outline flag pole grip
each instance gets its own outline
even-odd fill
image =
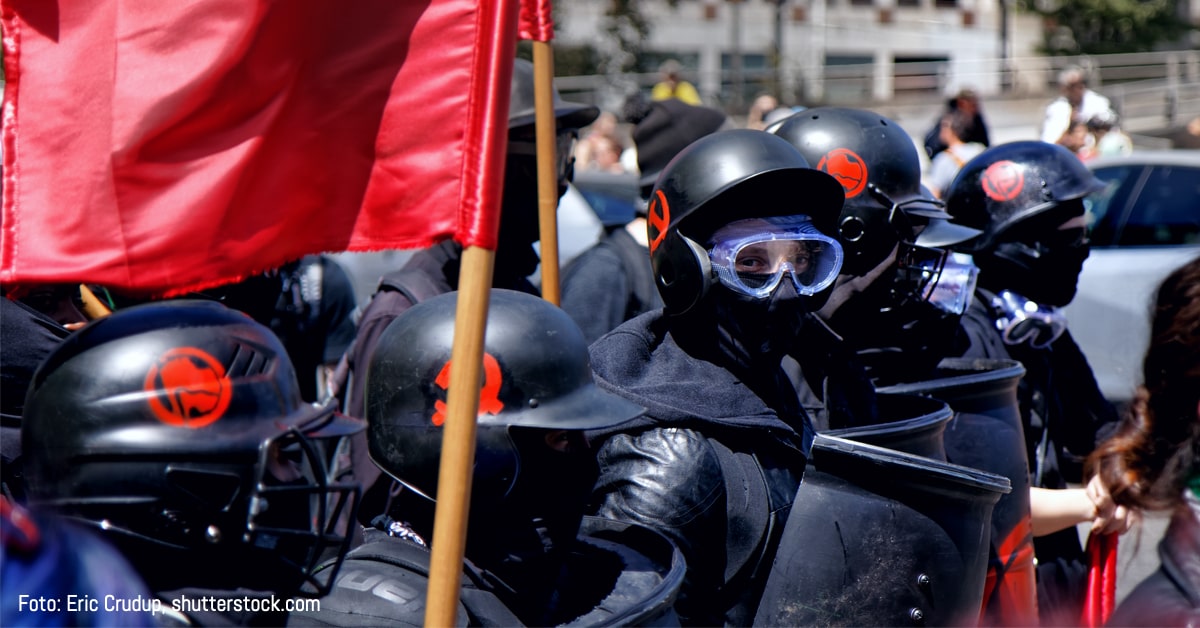
[[[447,398],[447,418],[445,423],[436,502],[425,625],[433,627],[454,626],[459,597],[471,488],[486,325],[495,253],[482,247],[472,246],[465,249],[462,259]]]
[[[541,288],[543,298],[557,306],[561,304],[561,295],[557,225],[558,181],[556,146],[557,133],[553,97],[553,56],[550,42],[532,41],[533,54],[535,101],[535,123],[537,158],[538,199],[541,267]]]

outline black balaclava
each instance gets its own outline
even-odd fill
[[[1010,228],[1001,235],[997,244],[987,250],[973,254],[980,271],[979,285],[992,292],[1009,290],[1042,305],[1061,307],[1071,302],[1076,294],[1079,274],[1090,250],[1083,227],[1062,230],[1057,227],[1073,217],[1083,215],[1083,203],[1081,199],[1074,199],[1060,204],[1056,207]]]
[[[870,379],[879,386],[924,379],[933,373],[941,359],[954,353],[964,339],[958,332],[961,315],[949,313],[911,294],[909,283],[899,280],[900,272],[893,264],[884,273],[837,309],[829,320],[830,327],[843,336],[861,360]]]
[[[715,281],[705,298],[689,311],[676,317],[673,333],[685,348],[697,351],[704,357],[712,358],[738,371],[754,371],[766,368],[773,369],[778,367],[782,358],[792,347],[806,320],[806,315],[819,306],[820,297],[799,296],[790,277],[785,277],[768,297],[756,298],[740,294]]]
[[[534,274],[540,261],[533,244],[539,240],[538,201],[536,158],[529,156],[509,155],[507,159],[497,247],[494,264],[495,285],[504,286]],[[565,184],[560,184],[560,195],[565,192]]]
[[[586,447],[577,447],[565,452],[550,448],[545,441],[546,429],[528,427],[490,428],[505,429],[518,458],[515,480],[510,490],[504,495],[473,495],[464,556],[475,568],[474,577],[482,579],[482,584],[495,592],[526,625],[549,625],[554,623],[555,601],[566,561],[575,543],[591,492],[599,474],[593,451]],[[435,503],[404,489],[393,502],[391,516],[408,524],[428,542],[433,536]]]

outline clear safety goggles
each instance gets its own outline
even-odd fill
[[[951,252],[939,261],[930,259],[922,260],[916,265],[924,278],[922,296],[930,304],[950,314],[962,315],[970,305],[976,285],[979,269],[974,263],[972,256],[961,253]]]
[[[763,298],[770,295],[786,275],[790,277],[799,295],[812,295],[818,293],[832,285],[842,267],[843,251],[838,241],[821,233],[804,214],[794,216],[746,219],[732,222],[713,233],[709,250],[710,261],[721,283],[734,291],[756,298]]]
[[[996,323],[997,329],[1001,332],[1003,340],[1006,344],[1015,345],[1026,343],[1035,348],[1047,348],[1065,331],[1067,324],[1066,318],[1058,308],[1039,304],[1015,293],[1005,290],[993,297],[993,305],[1000,315]]]

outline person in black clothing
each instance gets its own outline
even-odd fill
[[[1097,518],[1099,529],[1122,532],[1132,523],[1130,512],[1116,515],[1101,503],[1093,505],[1083,489],[1065,490],[1069,483],[1086,483],[1081,462],[1115,429],[1118,419],[1115,409],[1102,395],[1087,360],[1066,327],[1066,321],[1059,309],[1074,298],[1080,271],[1089,251],[1083,197],[1104,187],[1070,151],[1053,144],[1031,141],[995,146],[967,163],[946,197],[947,208],[956,222],[983,231],[980,236],[955,248],[973,256],[980,269],[976,296],[962,323],[970,342],[964,357],[1011,358],[1020,361],[1027,371],[1018,389],[1033,494],[1031,498],[1040,616],[1045,624],[1076,623],[1082,610],[1087,564],[1074,524]],[[1058,510],[1076,513],[1071,517],[1046,516]]]
[[[571,262],[564,271],[561,306],[579,325],[590,343],[625,321],[643,313],[662,307],[649,261],[644,204],[638,207],[638,215],[627,224],[611,231],[599,242]],[[626,107],[626,119],[635,124],[632,135],[637,151],[642,201],[646,202],[656,179],[671,158],[690,143],[727,125],[729,120],[721,111],[701,106],[692,106],[678,100],[650,102],[632,96]]]
[[[598,515],[652,526],[677,542],[687,561],[687,577],[675,607],[684,625],[751,624],[782,526],[786,519],[814,437],[813,428],[781,366],[784,351],[802,345],[811,325],[810,313],[820,307],[841,266],[841,247],[831,236],[844,194],[835,179],[812,169],[799,152],[784,140],[756,130],[727,130],[708,135],[685,148],[666,166],[651,194],[648,223],[651,262],[665,307],[629,320],[591,346],[592,363],[598,385],[649,409],[643,418],[615,429],[595,431],[601,473],[594,494]]]
[[[838,179],[845,189],[846,200],[838,220],[838,236],[847,257],[840,278],[820,316],[833,330],[819,336],[825,357],[812,346],[796,357],[803,370],[803,380],[798,383],[806,407],[822,416],[822,426],[836,429],[874,423],[879,417],[873,403],[873,386],[930,377],[940,360],[953,352],[959,318],[965,308],[975,268],[968,260],[953,259],[945,247],[974,237],[979,231],[950,223],[941,203],[920,184],[920,160],[911,139],[897,123],[875,112],[853,108],[825,107],[805,110],[782,121],[770,131],[795,145],[809,162]]]
[[[359,421],[337,414],[333,402],[318,406],[302,401],[295,372],[281,343],[268,329],[242,313],[211,301],[173,300],[125,308],[94,321],[64,340],[37,369],[27,397],[21,434],[29,506],[67,516],[97,531],[127,558],[166,610],[180,601],[181,621],[209,624],[281,625],[285,617],[270,607],[271,595],[289,596],[308,584],[316,596],[327,591],[337,567],[316,576],[313,569],[325,559],[340,560],[350,544],[347,524],[353,517],[358,487],[329,481],[336,473],[325,461],[337,442],[365,426]],[[183,605],[184,599],[254,600],[223,608]]]
[[[26,394],[38,366],[70,333],[62,324],[26,303],[0,295],[0,370],[0,457],[0,473],[4,483],[0,486],[4,495],[19,503],[24,500],[24,486],[20,471],[21,438],[20,434]]]
[[[593,519],[580,528],[588,495],[596,476],[595,458],[581,430],[611,427],[639,415],[643,409],[593,385],[583,335],[566,314],[542,298],[513,291],[491,291],[484,352],[484,366],[458,620],[467,625],[638,625],[669,616],[669,602],[682,579],[682,559],[666,539],[640,527]],[[399,315],[382,334],[370,364],[367,397],[368,438],[372,459],[402,487],[365,535],[365,543],[351,552],[332,593],[322,599],[321,610],[291,616],[291,625],[424,625],[430,556],[446,406],[445,378],[452,353],[457,292],[430,298]]]
[[[514,62],[509,117],[509,138],[498,240],[493,271],[493,287],[537,294],[537,290],[527,278],[537,270],[539,259],[533,245],[539,238],[535,133],[534,83],[533,66],[527,61],[517,58]],[[365,372],[380,336],[393,319],[417,302],[457,289],[462,248],[456,241],[448,240],[414,254],[402,268],[382,277],[378,289],[362,312],[355,339],[346,356],[350,379],[343,389],[346,413],[356,417],[364,416]],[[598,107],[564,101],[554,90],[554,109],[558,127],[559,195],[564,194],[573,174],[573,151],[569,148],[580,130],[600,115]],[[355,478],[366,488],[361,513],[364,526],[381,513],[386,494],[392,485],[367,458],[365,435],[352,441]]]
[[[978,94],[972,89],[962,89],[952,98],[948,101],[944,110],[938,115],[937,120],[924,137],[924,148],[927,155],[930,159],[947,148],[940,136],[941,123],[949,113],[966,119],[963,135],[959,138],[965,143],[979,143],[986,147],[990,146],[990,140],[987,125],[982,115]]]

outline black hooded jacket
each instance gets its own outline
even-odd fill
[[[665,534],[681,548],[687,563],[687,574],[676,608],[684,625],[751,624],[781,531],[799,483],[813,438],[812,427],[779,363],[759,374],[740,374],[682,347],[670,330],[670,321],[660,309],[632,319],[591,345],[591,359],[598,386],[648,408],[643,418],[618,426],[619,431],[594,434],[601,473],[594,496],[600,516],[646,524]]]

